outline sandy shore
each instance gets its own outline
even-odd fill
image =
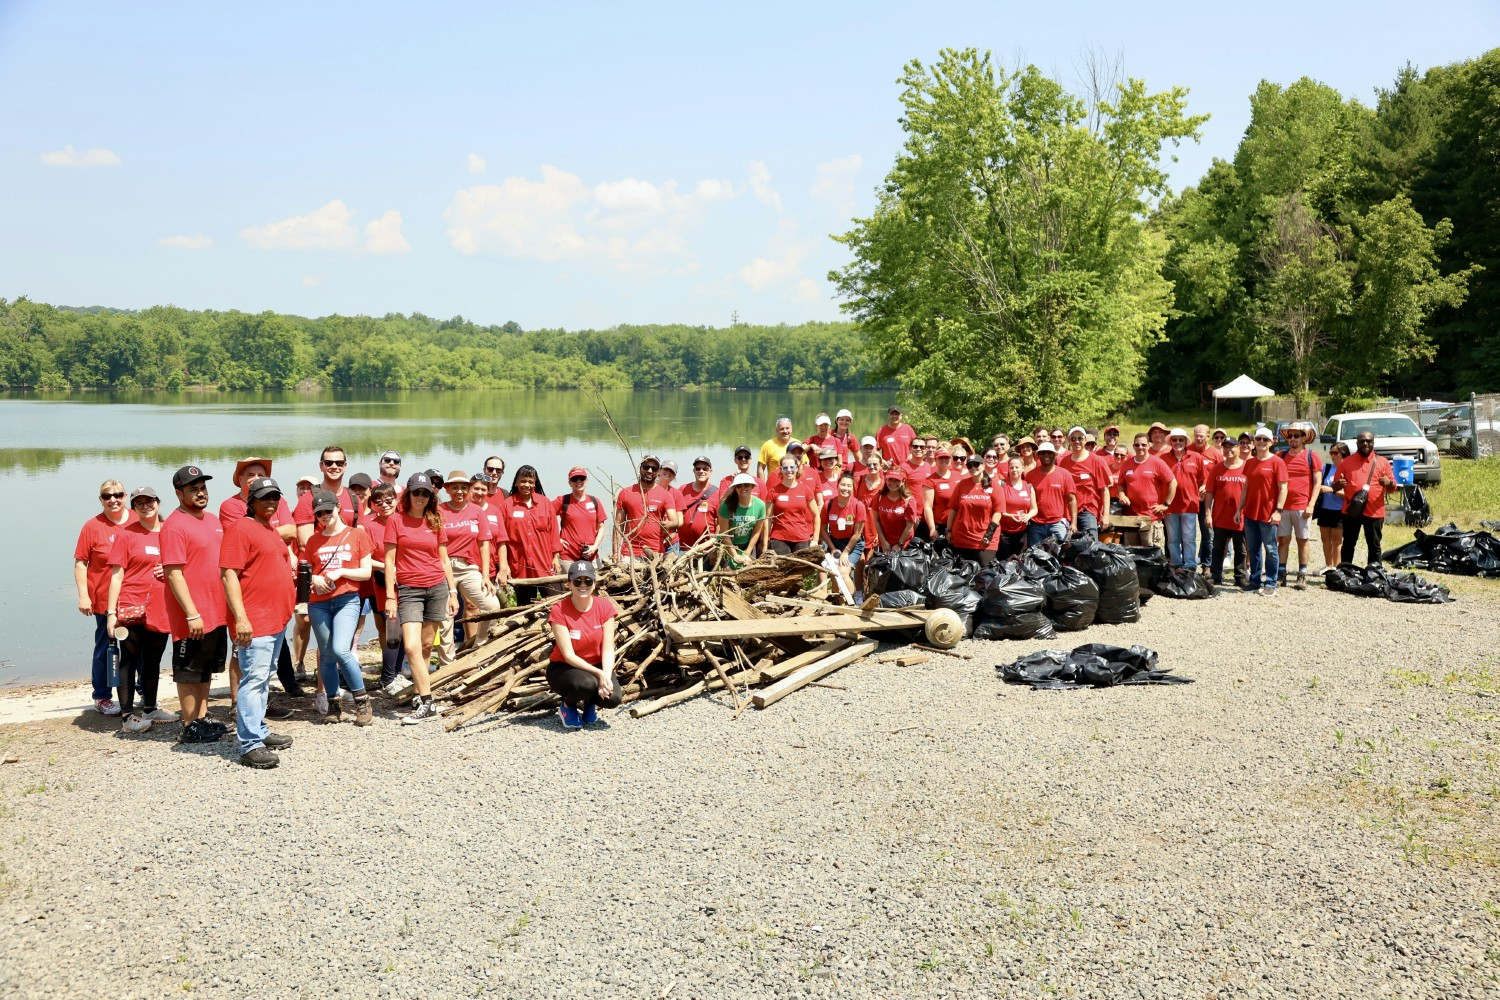
[[[0,994],[22,997],[288,996],[354,993],[382,997],[1064,996],[1493,997],[1500,988],[1500,743],[1500,603],[1480,597],[1441,607],[1412,607],[1315,591],[1267,599],[1230,594],[1205,602],[1152,601],[1140,626],[1099,627],[1050,642],[965,643],[966,661],[940,657],[909,669],[865,660],[767,710],[732,721],[725,701],[701,699],[641,721],[613,714],[596,731],[564,732],[552,716],[484,724],[457,734],[399,727],[387,711],[369,730],[294,719],[277,727],[297,739],[278,770],[260,773],[235,765],[231,744],[179,746],[173,728],[130,739],[92,711],[1,728],[0,809]],[[994,666],[1026,651],[1090,641],[1148,644],[1193,685],[1039,693],[999,683]]]

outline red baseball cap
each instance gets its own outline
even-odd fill
[[[570,479],[581,476],[586,478],[588,474],[586,469],[579,467],[575,467],[569,470],[567,478]]]

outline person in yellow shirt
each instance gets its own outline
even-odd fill
[[[758,475],[764,479],[769,469],[779,469],[781,460],[785,455],[792,440],[792,421],[788,416],[777,419],[775,427],[775,436],[764,442],[761,447],[758,458]]]

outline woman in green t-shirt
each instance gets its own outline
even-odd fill
[[[741,473],[731,481],[729,494],[720,506],[718,516],[718,530],[720,534],[727,534],[736,549],[746,552],[752,560],[765,552],[769,531],[766,503],[755,495],[757,483],[754,477]]]

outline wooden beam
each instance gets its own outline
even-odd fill
[[[753,621],[722,621],[666,623],[666,631],[675,643],[694,643],[706,640],[749,638],[765,636],[798,636],[911,628],[920,628],[926,623],[922,617],[898,612],[885,612],[858,616],[847,615],[801,616]]]
[[[821,659],[802,668],[778,682],[756,692],[752,697],[752,704],[758,709],[763,709],[790,694],[873,652],[880,644],[875,640],[864,640],[844,650]]]
[[[867,612],[856,606],[847,606],[770,594],[764,600],[768,602],[790,606],[864,617],[868,617],[875,614],[885,614],[894,613],[914,615],[925,619],[937,612],[917,606],[895,609],[877,609]]]

